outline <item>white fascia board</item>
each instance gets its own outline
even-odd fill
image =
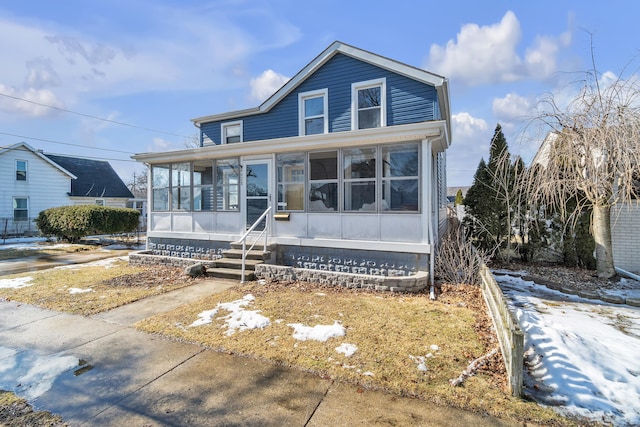
[[[409,124],[331,133],[244,142],[235,144],[215,145],[184,150],[154,153],[143,153],[132,156],[134,160],[152,164],[189,161],[205,158],[219,158],[276,153],[295,151],[310,151],[318,149],[331,149],[335,148],[372,145],[388,143],[428,140],[446,137],[446,121],[441,120]]]
[[[77,179],[77,176],[76,176],[58,164],[53,161],[42,153],[32,147],[25,142],[21,142],[8,147],[6,149],[0,150],[0,154],[23,147],[30,151],[35,155],[43,160],[55,168],[67,175],[72,179]]]

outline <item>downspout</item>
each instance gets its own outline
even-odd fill
[[[434,246],[433,241],[434,241],[433,214],[432,210],[433,200],[433,167],[432,144],[431,140],[423,140],[423,152],[422,156],[424,168],[423,175],[429,177],[429,184],[423,193],[425,198],[424,205],[425,211],[427,214],[427,241],[430,245],[429,266],[430,299],[435,300],[434,276],[435,270],[434,266],[435,262]]]

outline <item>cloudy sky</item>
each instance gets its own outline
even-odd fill
[[[108,159],[125,181],[142,167],[128,158],[133,153],[179,149],[198,133],[189,119],[258,105],[336,39],[364,49],[449,77],[450,81],[454,141],[448,153],[448,181],[450,186],[470,185],[479,160],[486,155],[497,122],[502,125],[512,152],[530,161],[543,135],[527,125],[541,96],[555,92],[580,79],[591,66],[592,48],[599,71],[619,74],[638,53],[640,38],[634,36],[640,9],[637,1],[590,2],[580,1],[402,1],[370,1],[366,3],[330,0],[302,2],[298,0],[235,0],[207,1],[132,0],[87,1],[3,0],[0,9],[0,148],[22,141],[45,152]]]

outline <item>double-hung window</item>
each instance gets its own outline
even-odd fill
[[[352,84],[352,130],[371,128],[386,126],[386,78],[381,78]]]
[[[364,211],[373,212],[377,210],[376,201],[376,147],[369,148],[343,149],[344,211]]]
[[[277,173],[278,195],[278,211],[304,211],[304,195],[305,173],[304,169],[305,157],[304,153],[288,153],[286,154],[281,154],[277,156]]]
[[[14,221],[28,221],[28,198],[24,197],[13,197],[13,217]]]
[[[307,135],[328,133],[328,93],[327,88],[315,91],[307,92],[299,94],[299,136]]]
[[[23,160],[16,160],[16,181],[26,181],[27,179],[27,161]]]
[[[235,121],[233,122],[222,123],[221,128],[221,138],[222,144],[238,143],[243,141],[243,121]]]
[[[338,151],[327,151],[325,152],[313,152],[309,153],[309,205],[308,210],[311,212],[334,212],[338,210]]]

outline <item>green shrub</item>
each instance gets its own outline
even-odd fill
[[[127,208],[113,208],[95,205],[79,205],[75,206],[66,206],[51,208],[40,212],[36,220],[36,224],[41,233],[46,236],[56,236],[63,239],[73,241],[91,234],[111,234],[134,231],[137,227],[139,222],[139,211]]]

